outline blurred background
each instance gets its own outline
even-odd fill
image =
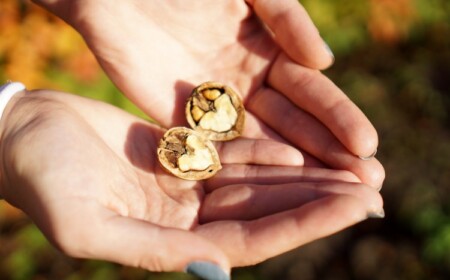
[[[385,165],[387,176],[382,192],[385,199],[386,218],[382,220],[369,220],[333,236],[312,243],[253,267],[233,270],[233,279],[243,280],[302,279],[450,279],[450,0],[301,0],[309,12],[336,56],[336,65],[324,72],[358,104],[374,124],[380,135],[379,159]],[[0,83],[10,80],[20,80],[30,88],[47,87],[80,94],[114,104],[140,116],[145,116],[122,96],[106,77],[77,33],[64,23],[27,1],[11,0],[0,0]],[[0,201],[0,279],[125,279],[186,280],[195,278],[179,273],[153,273],[99,261],[77,260],[63,255],[51,247],[36,227],[21,212]]]

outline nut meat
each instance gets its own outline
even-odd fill
[[[212,142],[207,139],[200,134],[190,129],[182,127],[175,127],[166,132],[160,142],[157,152],[160,163],[171,173],[180,178],[188,180],[200,180],[209,178],[216,174],[221,168],[218,154]]]
[[[187,102],[186,109],[186,115],[188,122],[192,128],[209,139],[215,141],[225,141],[233,139],[241,135],[244,126],[245,112],[242,102],[238,95],[229,87],[215,82],[206,82],[195,88]]]

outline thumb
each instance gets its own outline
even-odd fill
[[[91,210],[88,217],[77,218],[78,222],[71,218],[69,224],[63,227],[61,234],[52,234],[55,243],[67,254],[76,257],[106,260],[129,266],[142,268],[152,271],[166,272],[173,271],[184,271],[205,279],[218,279],[222,280],[230,279],[229,273],[230,267],[227,257],[218,247],[206,239],[190,231],[163,227],[142,220],[121,216],[110,210],[98,206],[94,216]]]

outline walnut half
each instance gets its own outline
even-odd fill
[[[177,177],[188,180],[200,180],[209,178],[216,174],[221,168],[221,166],[218,154],[212,142],[207,139],[200,134],[191,129],[180,127],[175,127],[166,132],[160,142],[157,150],[158,158],[164,168]]]
[[[242,101],[236,92],[228,86],[215,82],[205,82],[194,89],[186,105],[186,113],[187,121],[193,129],[205,136],[209,139],[215,141],[225,141],[233,139],[241,135],[244,126],[245,116],[245,110]]]

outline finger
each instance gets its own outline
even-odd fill
[[[337,87],[325,76],[319,72],[308,69],[297,64],[282,54],[274,65],[269,77],[269,83],[278,91],[282,93],[296,105],[320,120],[342,143],[351,152],[356,155],[365,157],[371,155],[377,148],[378,142],[378,138],[376,130],[367,118],[355,104]]]
[[[360,183],[361,181],[351,172],[344,170],[335,170],[327,168],[305,167],[292,167],[286,166],[282,167],[276,166],[266,166],[237,164],[228,164],[223,166],[222,170],[213,177],[205,181],[205,188],[206,192],[210,192],[221,187],[236,184],[266,184],[270,185],[277,184],[282,184],[298,182],[339,182]]]
[[[334,135],[320,122],[314,117],[297,107],[292,102],[282,95],[270,89],[262,89],[252,98],[252,102],[247,105],[248,109],[263,120],[266,124],[275,129],[286,139],[296,146],[309,153],[323,162],[336,169],[345,170],[352,172],[360,178],[363,183],[370,185],[376,188],[380,188],[384,179],[384,170],[381,164],[375,159],[364,161],[359,158],[348,151]],[[270,108],[270,110],[263,109]]]
[[[220,249],[208,240],[192,232],[171,228],[160,227],[145,221],[117,215],[116,213],[100,206],[96,203],[91,205],[83,202],[72,216],[68,210],[64,214],[63,226],[55,227],[60,229],[55,236],[56,242],[65,253],[75,257],[100,259],[119,263],[125,265],[142,268],[152,271],[183,271],[191,262],[204,261],[220,266],[225,273],[229,273],[229,263],[226,257]]]
[[[298,208],[251,221],[221,221],[205,224],[196,228],[196,232],[215,242],[227,254],[232,266],[241,266],[252,265],[293,249],[312,241],[334,233],[367,218],[367,212],[365,203],[353,196],[343,195],[333,195],[311,202]]]
[[[372,188],[361,184],[349,183],[333,183],[329,182],[311,183],[302,183],[295,183],[272,185],[240,184],[224,187],[216,190],[208,194],[205,198],[200,215],[200,223],[206,223],[219,220],[251,220],[299,207],[305,204],[330,195],[342,194],[354,196],[361,200],[366,206],[368,213],[373,216],[382,214],[382,199],[378,192]]]
[[[289,145],[270,140],[256,139],[239,138],[232,141],[226,142],[217,142],[216,145],[221,161],[221,163],[226,164],[238,163],[245,164],[280,165],[299,166],[303,165],[304,161],[302,154],[296,149]]]
[[[246,123],[242,136],[247,138],[260,139],[268,139],[276,141],[281,143],[290,144],[277,133],[260,120],[255,117],[252,113],[246,112],[246,119],[245,123]],[[324,167],[325,165],[317,159],[310,155],[304,151],[299,150],[303,157],[303,166],[314,167]]]
[[[268,139],[275,140],[279,142],[286,143],[286,141],[279,135],[265,124],[250,113],[246,112],[244,129],[241,136],[248,138],[261,139]]]
[[[316,69],[323,69],[329,67],[334,61],[334,57],[330,50],[321,37],[318,31],[305,9],[301,6],[297,0],[286,0],[282,1],[276,0],[246,0],[252,6],[256,13],[272,32],[276,41],[287,54],[300,64]]]
[[[318,159],[314,157],[305,151],[300,149],[297,149],[302,153],[304,160],[303,168],[304,167],[310,167],[323,168],[327,167],[325,164]]]

